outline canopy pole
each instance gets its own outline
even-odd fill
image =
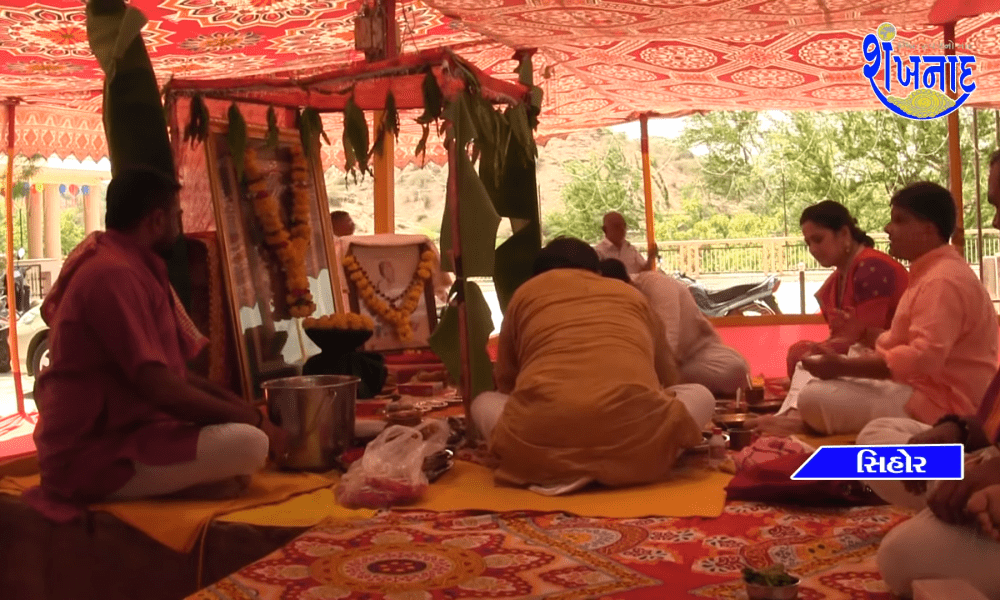
[[[647,246],[647,256],[652,257],[652,264],[654,271],[656,267],[655,253],[653,249],[655,244],[655,232],[654,215],[652,195],[651,170],[649,152],[648,125],[648,113],[640,114],[641,148],[645,211]]]
[[[394,159],[395,153],[393,136],[386,134],[384,138],[382,151],[374,154],[374,233],[395,233],[394,188]],[[393,59],[399,56],[395,15],[396,11],[396,0],[381,0],[384,16],[383,27],[385,48],[384,59]],[[374,131],[377,132],[385,116],[385,111],[374,111]]]
[[[472,398],[472,374],[465,290],[465,277],[463,265],[459,197],[460,193],[459,170],[457,155],[459,149],[454,135],[449,135],[446,144],[449,163],[446,196],[446,203],[451,212],[451,221],[448,225],[451,229],[451,256],[456,282],[459,282],[454,300],[454,305],[457,311],[460,360],[460,370],[459,391],[461,395],[467,423],[467,434],[470,440],[481,440],[481,435],[475,427],[470,410]],[[454,124],[450,125],[454,132]]]
[[[976,207],[977,241],[977,250],[979,266],[980,281],[983,281],[985,272],[983,258],[983,237],[981,199],[980,166],[980,154],[978,145],[979,141],[978,132],[978,109],[973,107],[972,120],[973,125],[972,131],[974,158],[975,195]]]
[[[5,186],[6,233],[6,275],[9,330],[9,351],[16,396],[16,403],[18,412],[23,418],[27,418],[24,402],[20,366],[17,332],[17,315],[16,294],[14,284],[13,217],[13,177],[15,150],[15,109],[17,101],[9,98],[5,103],[7,116],[7,160]]]
[[[952,239],[952,243],[963,257],[965,256],[964,211],[962,180],[962,161],[960,143],[960,123],[958,109],[950,113],[947,118],[948,132],[950,183],[951,190],[956,206],[956,227]],[[944,24],[945,55],[955,55],[955,22]],[[954,100],[957,96],[957,91],[951,90],[949,85],[948,94]]]

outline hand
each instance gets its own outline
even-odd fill
[[[269,442],[269,453],[272,458],[277,459],[282,459],[286,457],[287,453],[288,435],[283,429],[273,423],[266,414],[263,414],[263,419],[259,428],[267,435]]]
[[[973,517],[980,532],[1000,543],[1000,486],[994,485],[983,489],[973,494],[968,501],[966,508],[967,513]]]
[[[960,443],[962,433],[960,427],[954,423],[946,422],[920,433],[913,435],[907,442],[907,444],[945,444]],[[922,495],[927,492],[927,482],[922,480],[906,480],[903,483],[905,489],[910,493],[917,496]]]
[[[806,357],[801,362],[803,366],[809,373],[818,378],[824,380],[836,378],[842,376],[844,363],[845,359],[842,355],[830,352],[825,352],[822,354],[818,354]],[[819,350],[823,351],[822,345]]]
[[[1000,485],[1000,458],[992,458],[965,469],[965,479],[956,481],[952,480],[943,481],[937,486],[928,499],[928,508],[941,520],[947,523],[958,525],[967,524],[970,520],[970,515],[966,511],[967,505],[973,494],[992,485]]]
[[[849,346],[861,340],[865,332],[867,325],[856,318],[855,312],[853,308],[849,308],[845,310],[833,310],[830,315],[829,321],[832,337],[846,342]]]

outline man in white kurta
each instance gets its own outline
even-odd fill
[[[699,384],[720,396],[734,396],[737,389],[746,386],[750,371],[749,363],[734,349],[723,344],[721,338],[699,308],[685,285],[671,277],[656,271],[640,273],[631,277],[632,284],[647,298],[651,308],[662,324],[666,342],[676,356],[681,382]],[[616,265],[612,259],[600,263],[603,275],[625,280],[624,273],[614,273]]]
[[[623,216],[617,212],[609,212],[604,216],[602,229],[606,237],[594,247],[600,259],[616,259],[623,263],[630,274],[651,270],[656,253],[655,244],[652,248],[648,259],[643,259],[638,250],[625,239],[627,227]]]

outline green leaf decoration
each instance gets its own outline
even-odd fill
[[[242,183],[245,163],[245,155],[247,147],[247,126],[245,120],[236,104],[232,103],[228,110],[228,128],[226,136],[227,142],[231,154],[236,174],[237,180]]]
[[[436,78],[432,70],[428,69],[422,83],[422,91],[424,106],[424,113],[416,119],[416,122],[426,125],[434,121],[440,117],[442,113],[444,101],[444,97]]]
[[[428,124],[422,124],[422,135],[414,151],[414,157],[421,157],[421,165],[423,165],[426,158],[426,145],[429,137],[430,129]]]
[[[536,257],[541,248],[541,231],[539,221],[529,221],[496,249],[493,279],[501,309],[505,313],[508,304],[517,288],[533,276],[533,264]]]
[[[369,160],[376,154],[381,155],[383,152],[385,137],[391,133],[397,140],[400,124],[398,110],[396,104],[395,98],[391,90],[388,90],[384,105],[382,118],[377,130],[372,148],[369,154]]]
[[[486,347],[490,335],[493,329],[492,314],[488,304],[479,287],[473,282],[464,281],[463,286],[470,357],[470,385],[473,398],[482,392],[493,390],[492,366]],[[430,347],[441,359],[452,378],[456,381],[460,381],[462,372],[462,360],[459,339],[459,318],[457,308],[453,305],[446,309],[437,327],[429,339]]]
[[[493,266],[496,234],[500,219],[487,190],[464,150],[458,150],[456,160],[458,169],[460,196],[459,221],[460,231],[464,232],[461,251],[463,272],[464,277],[489,277],[493,275]],[[463,93],[452,101],[445,112],[445,121],[451,124],[448,136],[454,136],[459,149],[464,148],[476,131],[468,110],[467,94]],[[442,224],[441,237],[442,269],[454,271],[450,253],[452,246],[451,223],[451,206],[446,204]]]
[[[533,136],[527,112],[527,107],[523,104],[519,104],[508,108],[505,112],[512,131],[512,135],[516,139],[518,147],[523,149],[522,156],[523,160],[533,160],[537,155],[537,148]]]
[[[183,141],[188,142],[189,140],[192,148],[199,143],[201,143],[207,138],[210,118],[208,110],[201,95],[197,94],[191,98],[189,110],[189,121],[184,130],[183,137]]]
[[[369,134],[368,125],[364,113],[356,104],[353,95],[348,99],[344,109],[343,117],[344,121],[344,134],[345,144],[350,144],[356,161],[362,177],[370,171],[368,164],[369,150]]]
[[[265,147],[272,149],[276,149],[278,147],[279,135],[276,112],[273,106],[269,106],[266,117],[267,125],[267,131],[265,141]]]
[[[345,156],[345,163],[344,167],[345,171],[345,183],[348,172],[354,176],[355,184],[357,181],[357,171],[356,173],[357,159],[351,142],[349,139],[346,127],[342,135],[342,140]]]
[[[175,176],[175,166],[159,89],[141,33],[147,18],[135,7],[127,7],[122,0],[91,0],[87,6],[87,33],[90,47],[106,75],[104,87],[103,118],[113,176],[127,165],[141,165],[158,170],[169,176]]]

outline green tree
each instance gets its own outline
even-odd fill
[[[549,239],[561,235],[572,236],[591,242],[597,242],[604,236],[601,230],[603,214],[612,211],[620,212],[624,216],[629,229],[629,237],[634,239],[645,235],[645,217],[640,168],[635,160],[627,156],[622,146],[621,138],[616,136],[603,155],[592,154],[589,161],[568,161],[564,167],[571,177],[570,181],[562,190],[563,210],[547,216],[543,225],[544,236]]]
[[[13,222],[13,230],[14,250],[26,246],[27,237],[26,222],[26,198],[31,180],[41,167],[44,162],[43,158],[39,153],[31,157],[16,156],[14,160],[14,180],[12,200],[14,217]],[[6,253],[6,210],[0,210],[0,254]],[[0,168],[0,176],[5,177],[6,172]]]
[[[83,210],[77,206],[68,210],[62,211],[60,217],[60,231],[61,255],[65,256],[82,241],[85,235],[85,227],[83,221]]]

